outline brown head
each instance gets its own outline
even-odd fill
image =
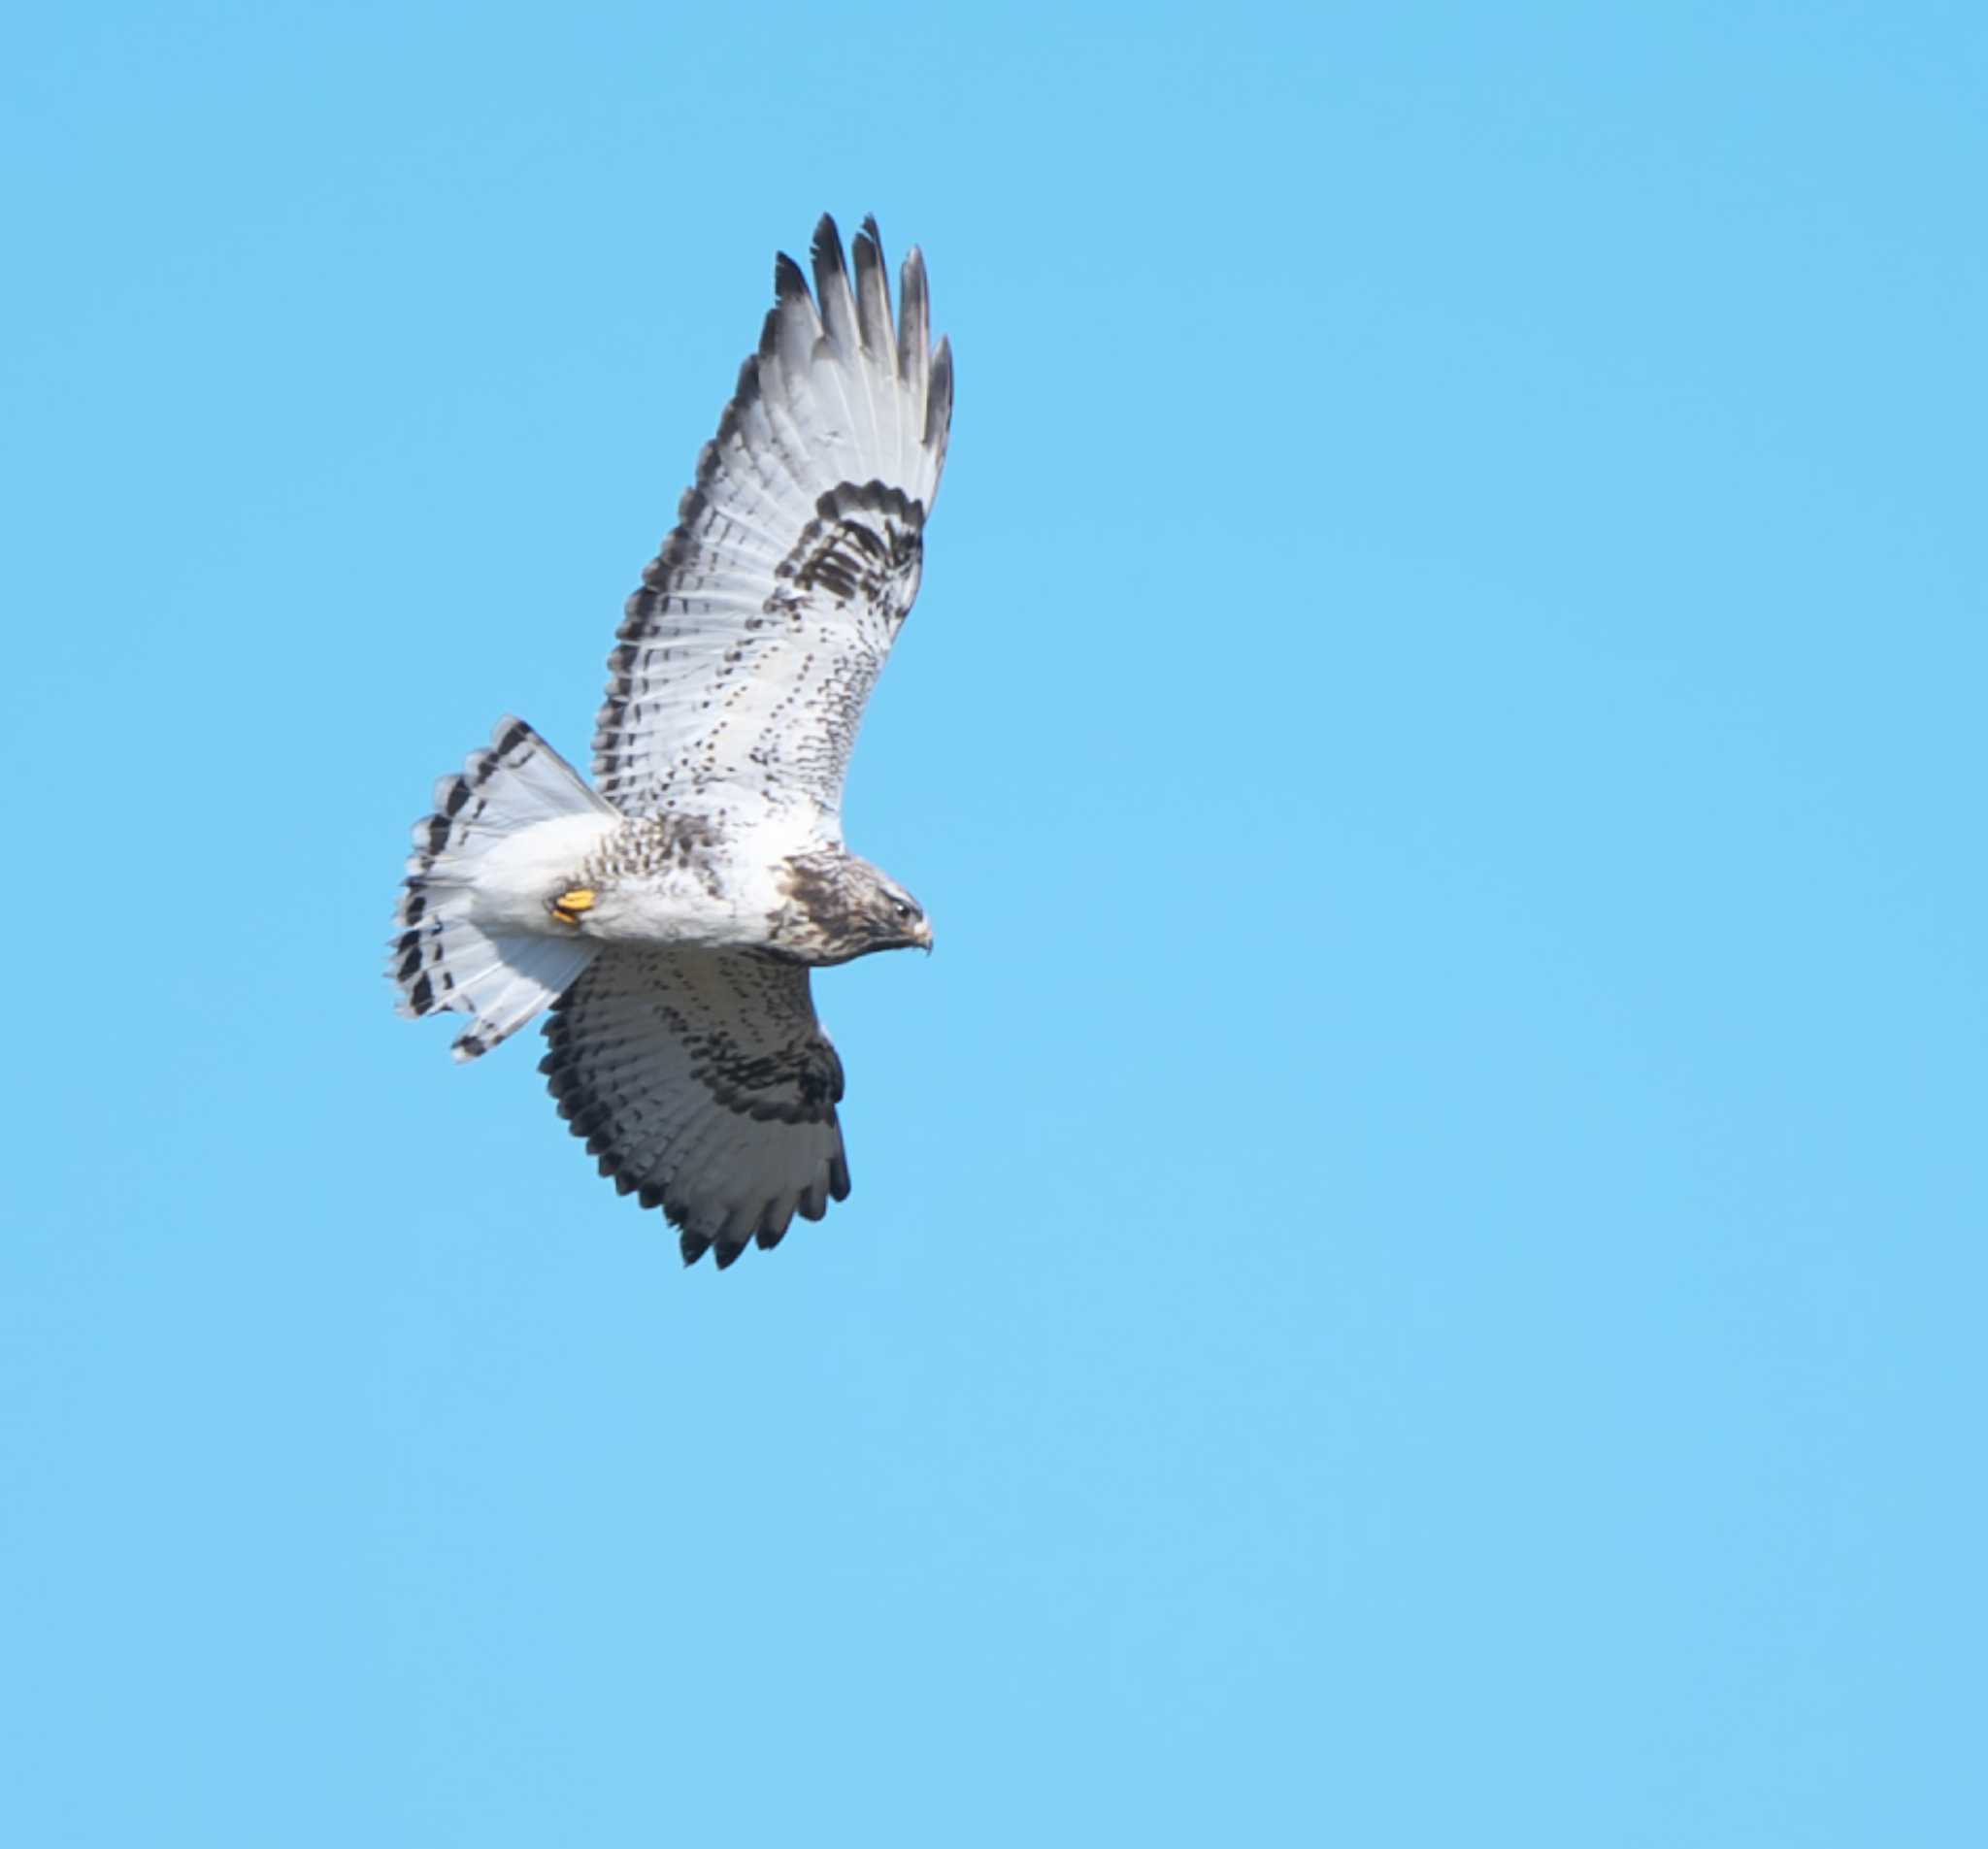
[[[770,917],[770,947],[810,965],[837,965],[877,951],[900,948],[932,949],[933,936],[923,909],[908,891],[872,864],[838,849],[789,857],[779,871],[779,883],[787,902]]]

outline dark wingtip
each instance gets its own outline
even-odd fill
[[[932,360],[931,379],[927,401],[927,417],[924,441],[928,446],[942,443],[949,432],[953,399],[953,367],[949,337],[942,337]]]
[[[710,1247],[711,1239],[686,1232],[679,1235],[679,1249],[685,1266],[694,1265]],[[719,1261],[721,1267],[725,1262],[721,1257]]]
[[[809,292],[806,277],[800,267],[785,251],[777,254],[775,269],[775,290],[777,299],[782,303],[795,298],[807,299]]]
[[[815,225],[811,247],[811,256],[818,272],[824,266],[834,269],[845,269],[843,245],[839,229],[832,215],[824,213]]]
[[[722,1271],[730,1268],[751,1241],[747,1239],[737,1243],[717,1243],[715,1250],[715,1264],[718,1270]]]

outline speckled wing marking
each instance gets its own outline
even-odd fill
[[[833,219],[823,216],[812,247],[818,308],[798,266],[782,253],[776,266],[776,305],[678,512],[679,521],[628,604],[594,741],[596,780],[602,794],[632,815],[712,805],[715,793],[733,789],[773,805],[812,804],[836,838],[847,760],[868,696],[918,589],[924,528],[943,470],[952,401],[951,356],[946,342],[931,347],[925,269],[915,248],[902,267],[896,328],[875,220],[853,240],[854,283]]]
[[[686,1264],[715,1245],[717,1265],[726,1268],[754,1238],[762,1248],[778,1244],[794,1215],[821,1219],[830,1199],[845,1199],[850,1185],[836,1106],[845,1090],[841,1062],[815,1018],[807,968],[750,951],[720,952],[618,946],[605,950],[555,1004],[545,1027],[550,1050],[541,1064],[561,1111],[618,1189],[663,1210],[678,1228]]]

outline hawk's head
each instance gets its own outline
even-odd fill
[[[932,949],[934,938],[922,908],[906,889],[873,865],[839,849],[791,857],[781,868],[780,883],[788,902],[770,919],[772,946],[810,965],[833,965],[877,951],[910,947]]]

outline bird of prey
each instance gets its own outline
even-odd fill
[[[812,243],[814,294],[795,261],[777,258],[774,305],[667,539],[626,607],[593,740],[593,788],[523,720],[500,719],[489,746],[436,785],[433,812],[415,826],[389,967],[407,1016],[453,1009],[470,1017],[453,1054],[473,1060],[547,1009],[545,1072],[560,1111],[617,1189],[666,1212],[688,1264],[712,1249],[724,1269],[750,1243],[777,1245],[796,1213],[816,1220],[850,1188],[838,1110],[844,1068],[813,1011],[810,971],[884,949],[932,946],[926,913],[904,886],[845,847],[840,811],[846,766],[867,698],[919,588],[923,535],[944,461],[954,384],[949,344],[931,345],[925,267],[915,248],[902,266],[895,317],[875,219],[852,240],[853,277],[836,224],[824,215]]]

